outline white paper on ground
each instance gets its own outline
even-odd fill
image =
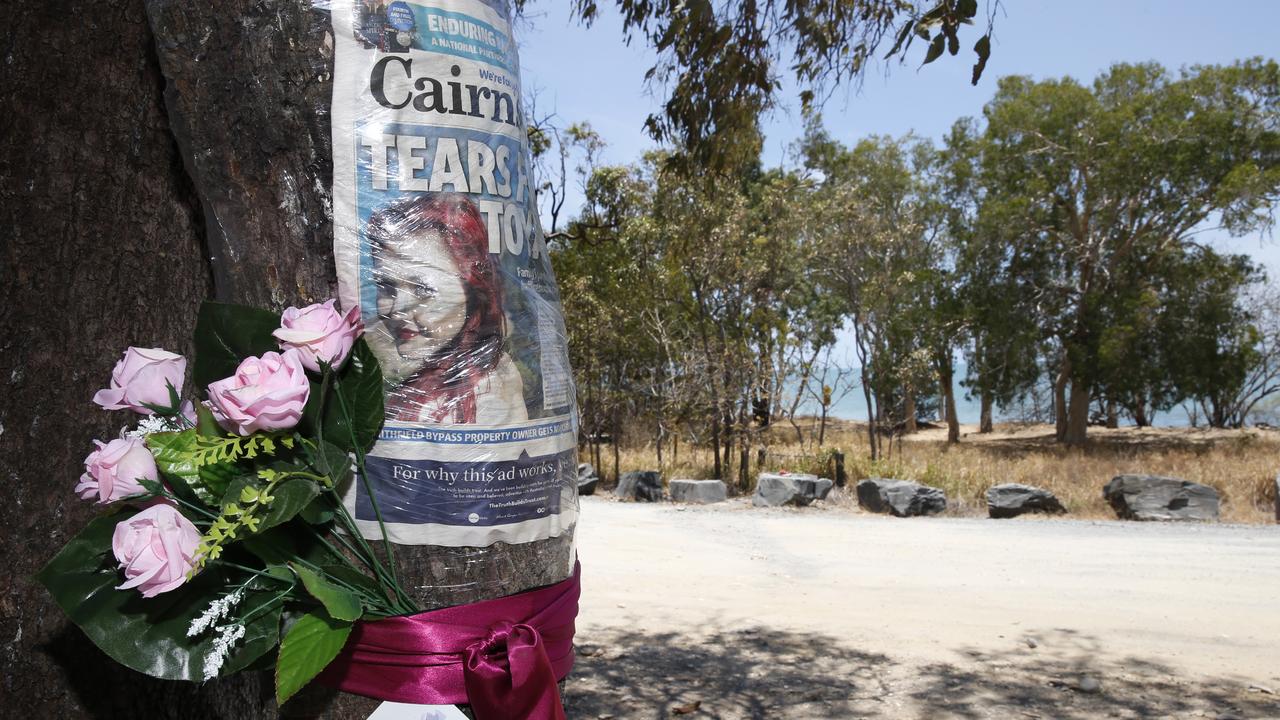
[[[466,716],[453,705],[422,705],[391,702],[383,702],[367,720],[467,720]]]

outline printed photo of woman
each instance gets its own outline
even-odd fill
[[[501,279],[496,261],[489,253],[486,223],[473,202],[460,193],[426,193],[403,198],[374,210],[363,232],[370,251],[372,279],[377,289],[377,320],[368,325],[365,336],[377,356],[388,383],[387,419],[442,424],[505,424],[529,420],[521,376],[505,347],[506,328]]]

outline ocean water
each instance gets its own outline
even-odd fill
[[[840,419],[854,421],[865,421],[868,416],[866,404],[860,387],[855,387],[831,406],[830,416]],[[981,407],[979,397],[969,397],[965,388],[957,381],[954,388],[958,420],[963,424],[978,424],[980,417]],[[1191,418],[1186,408],[1176,407],[1168,411],[1156,413],[1152,420],[1155,426],[1182,427],[1191,426]],[[1023,419],[1023,413],[1017,408],[997,408],[994,413],[995,422]],[[1264,419],[1277,411],[1276,403],[1268,403],[1259,408],[1256,419]],[[800,412],[806,414],[818,414],[820,408],[815,402],[801,404]],[[964,363],[957,363],[956,378],[963,378],[965,374]],[[1133,424],[1123,414],[1121,424]]]

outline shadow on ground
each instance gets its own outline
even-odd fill
[[[859,651],[833,637],[765,629],[709,632],[696,636],[648,632],[580,632],[578,662],[568,683],[565,699],[569,717],[581,720],[824,718],[951,718],[962,720],[985,718],[1044,719],[1204,717],[1226,719],[1280,718],[1280,698],[1258,679],[1188,678],[1157,662],[1132,658],[1105,662],[1098,639],[1064,630],[1011,638],[1005,651],[957,649],[955,662],[917,665]]]

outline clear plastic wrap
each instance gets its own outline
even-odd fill
[[[381,437],[366,462],[376,499],[393,543],[474,548],[570,537],[577,514],[575,404],[559,297],[540,226],[529,170],[530,155],[520,99],[519,65],[503,0],[337,0],[327,3],[333,14],[335,67],[332,111],[334,250],[343,305],[360,305],[368,339],[387,377],[387,415]],[[367,537],[381,537],[373,505],[358,482],[345,499]]]

